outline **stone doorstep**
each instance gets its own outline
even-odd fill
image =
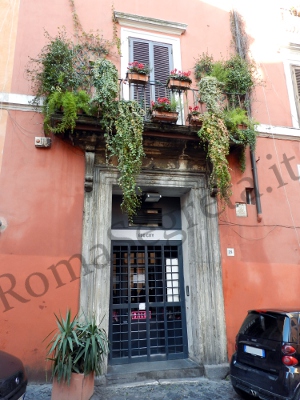
[[[165,380],[175,380],[198,378],[207,378],[213,380],[225,379],[229,372],[229,364],[209,365],[200,365],[189,359],[185,359],[183,360],[178,360],[154,362],[132,363],[133,364],[113,365],[108,367],[108,373],[104,376],[95,378],[95,386],[106,386],[124,384],[129,384],[133,383],[138,384],[154,383],[159,381],[159,385]]]

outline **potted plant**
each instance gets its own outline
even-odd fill
[[[129,63],[127,69],[127,74],[126,76],[129,83],[141,84],[145,84],[144,85],[148,82],[150,70],[149,66],[143,63],[141,63],[137,61],[132,61],[134,62]]]
[[[110,44],[101,37],[92,33],[80,35],[76,34],[76,38],[68,38],[66,31],[61,28],[56,36],[52,37],[45,31],[45,35],[48,43],[43,47],[38,55],[34,58],[30,58],[28,66],[26,69],[27,77],[31,82],[33,91],[35,95],[32,103],[37,106],[40,104],[40,100],[47,99],[50,94],[60,89],[62,92],[84,90],[89,94],[92,84],[92,74],[90,74],[90,58],[98,58],[108,55]]]
[[[191,73],[189,70],[188,72],[178,71],[175,67],[175,69],[171,71],[167,81],[167,85],[170,89],[187,90],[192,82],[191,78],[190,77]]]
[[[149,111],[152,121],[157,122],[165,122],[176,123],[178,119],[177,104],[177,100],[173,97],[171,100],[166,97],[161,98],[160,96],[155,102],[153,100],[151,103],[151,107]]]
[[[236,144],[240,145],[239,158],[240,168],[243,173],[246,166],[245,161],[245,150],[248,145],[253,152],[255,150],[257,133],[256,129],[255,129],[258,124],[258,122],[253,119],[248,117],[246,110],[236,107],[238,108],[224,110],[225,123],[230,134],[230,140]]]
[[[62,91],[59,87],[49,95],[46,100],[43,107],[43,111],[45,116],[44,121],[44,128],[46,133],[50,132],[57,133],[61,133],[67,130],[73,131],[76,125],[76,121],[78,117],[78,114],[83,113],[90,115],[91,113],[90,102],[90,98],[86,91],[82,90],[74,91]],[[57,111],[61,111],[63,115],[61,122],[54,127],[50,125],[51,120],[51,116]]]
[[[70,310],[68,310],[65,319],[61,316],[55,315],[58,329],[47,346],[48,350],[47,359],[52,361],[52,375],[53,377],[52,400],[88,400],[92,397],[94,390],[94,375],[100,375],[103,358],[108,352],[108,341],[106,333],[96,322],[95,317],[91,318],[83,318],[82,322],[76,315],[72,320]],[[54,332],[52,331],[45,340]]]
[[[210,75],[212,69],[213,63],[213,57],[208,55],[208,53],[202,53],[196,61],[196,63],[194,69],[194,73],[195,77],[197,80],[201,80],[201,78],[205,76]]]
[[[195,74],[198,79],[202,79],[205,72],[205,77],[213,77],[217,79],[222,89],[222,91],[227,98],[229,106],[232,108],[244,106],[245,98],[246,94],[249,94],[255,85],[255,72],[256,68],[253,62],[247,61],[237,54],[233,54],[228,60],[213,61],[212,57],[209,57],[204,55],[196,62],[195,69]]]
[[[193,106],[195,107],[189,106],[188,121],[190,126],[201,126],[202,124],[201,113],[199,107],[200,106]]]

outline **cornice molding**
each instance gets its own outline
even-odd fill
[[[114,16],[116,21],[122,26],[128,26],[136,28],[157,31],[170,34],[180,35],[184,33],[187,28],[187,24],[153,18],[146,17],[138,15],[125,13],[116,11],[114,11]]]
[[[42,100],[37,107],[31,104],[34,96],[20,94],[8,93],[0,93],[0,109],[7,110],[27,111],[31,111],[41,112],[42,108]],[[291,127],[274,126],[272,125],[260,124],[257,128],[258,135],[261,137],[266,137],[279,139],[296,140],[300,140],[300,129]]]
[[[38,106],[32,104],[32,102],[34,98],[34,96],[20,94],[8,93],[0,93],[0,109],[8,110],[29,111],[35,111],[40,112],[42,107],[42,102],[40,102]]]
[[[300,129],[295,128],[291,127],[285,127],[268,125],[264,124],[260,124],[259,126],[258,124],[257,130],[259,137],[265,137],[278,139],[293,140],[300,140]]]

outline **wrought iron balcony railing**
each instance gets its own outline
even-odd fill
[[[171,101],[176,101],[176,110],[178,113],[178,119],[176,123],[178,125],[189,125],[190,123],[189,115],[190,107],[193,108],[197,107],[200,113],[204,112],[203,105],[199,104],[198,94],[198,90],[194,88],[170,88],[164,83],[157,81],[151,81],[139,83],[133,83],[126,80],[120,80],[120,99],[125,100],[136,100],[144,111],[144,118],[145,122],[152,122],[151,109],[151,102],[155,101],[159,98],[167,98]]]

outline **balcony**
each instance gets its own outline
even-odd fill
[[[131,83],[127,80],[119,79],[120,89],[119,100],[136,100],[140,105],[144,114],[144,139],[149,138],[154,138],[190,141],[200,143],[197,134],[201,127],[188,119],[189,107],[193,107],[198,106],[200,112],[204,112],[204,106],[198,102],[198,91],[194,88],[181,89],[179,88],[171,89],[161,82],[148,82],[145,84]],[[105,148],[105,143],[104,132],[101,123],[101,118],[87,116],[79,113],[75,129],[72,134],[68,131],[61,135],[63,139],[71,141],[73,145],[78,146],[85,150],[91,148],[99,150]],[[176,100],[177,106],[178,118],[177,122],[161,121],[153,121],[149,112],[151,101],[160,97],[172,98]],[[62,119],[62,113],[56,113],[50,121],[54,128]]]

